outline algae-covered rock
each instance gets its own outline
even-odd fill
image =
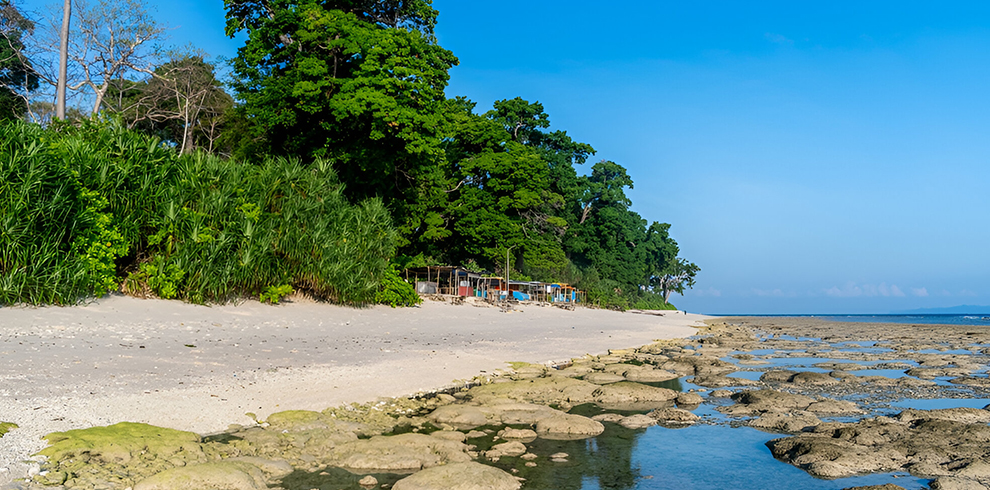
[[[607,372],[595,372],[586,375],[583,379],[588,382],[600,385],[609,384],[627,380],[624,376],[620,374]]]
[[[498,435],[504,439],[509,440],[531,441],[537,437],[537,435],[535,431],[528,429],[521,429],[507,428],[498,432]]]
[[[182,454],[184,460],[197,460],[203,456],[199,435],[194,433],[152,426],[145,424],[123,422],[105,427],[97,427],[52,433],[44,437],[51,445],[38,453],[48,457],[50,462],[56,462],[84,454],[107,463],[120,463],[125,464],[142,455],[150,453],[156,457],[167,459]]]
[[[259,468],[270,479],[280,479],[292,473],[294,470],[290,464],[283,460],[272,460],[256,457],[244,456],[227,459],[227,461],[242,462],[250,464]]]
[[[0,422],[0,439],[8,432],[13,429],[18,428],[17,424],[6,422]]]
[[[536,432],[542,437],[546,439],[568,440],[577,439],[583,439],[596,436],[604,432],[604,426],[599,422],[583,416],[572,414],[560,413],[553,416],[539,420],[536,424]]]
[[[635,367],[626,371],[624,375],[628,381],[644,383],[653,383],[666,381],[680,377],[674,372],[652,368],[647,366]]]
[[[558,376],[484,385],[471,388],[468,392],[468,397],[484,405],[488,400],[509,398],[515,400],[547,405],[564,403],[579,404],[591,402],[593,398],[592,394],[599,386],[585,381]]]
[[[428,419],[437,425],[444,424],[450,425],[459,429],[471,429],[488,424],[488,420],[485,413],[480,410],[477,406],[465,405],[447,405],[438,408],[427,416]]]
[[[599,387],[593,394],[595,403],[605,407],[622,407],[653,408],[673,400],[678,396],[678,392],[669,389],[656,387],[630,382],[622,382]]]
[[[527,449],[525,445],[518,441],[511,441],[493,446],[489,451],[486,451],[485,456],[494,461],[496,461],[503,456],[516,457],[520,456],[526,453]]]
[[[171,469],[157,474],[138,483],[134,486],[134,490],[176,490],[180,489],[213,490],[267,490],[268,486],[261,470],[254,465],[241,461],[221,461],[223,462],[201,464]]]
[[[656,421],[660,424],[669,427],[681,427],[694,424],[701,418],[687,410],[672,408],[662,408],[651,411],[648,416]]]
[[[408,433],[394,436],[376,436],[369,439],[353,441],[339,445],[329,450],[321,459],[327,464],[351,470],[366,472],[400,472],[415,471],[443,464],[470,461],[469,447],[463,443],[416,433]]]
[[[465,462],[426,469],[396,482],[392,490],[518,490],[521,486],[521,482],[510,474],[500,469],[473,462]]]
[[[657,421],[649,416],[641,414],[636,414],[626,417],[624,417],[618,421],[619,425],[628,429],[633,429],[633,430],[646,428],[651,426],[656,425]]]

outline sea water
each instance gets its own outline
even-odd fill
[[[890,314],[877,315],[853,314],[842,315],[831,314],[827,315],[737,315],[741,316],[762,317],[808,317],[840,322],[867,323],[921,324],[930,325],[969,325],[990,326],[990,314],[934,314],[924,315],[918,314],[910,315],[902,314],[898,315]],[[715,315],[719,316],[738,316],[736,315]]]

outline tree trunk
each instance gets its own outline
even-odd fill
[[[60,54],[59,77],[57,86],[56,105],[56,117],[61,120],[64,120],[66,116],[66,97],[67,77],[68,49],[69,33],[71,13],[71,0],[65,0],[63,12],[63,21],[60,39]]]

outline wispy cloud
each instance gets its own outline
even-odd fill
[[[911,291],[914,296],[919,297],[928,297],[929,293],[925,287],[921,287],[923,288],[911,288]]]
[[[764,36],[767,40],[771,42],[776,44],[787,45],[793,45],[794,41],[780,34],[773,33],[767,32]]]
[[[705,289],[691,290],[691,294],[695,296],[706,297],[721,297],[722,293],[721,291],[712,287]]]
[[[878,285],[870,284],[858,284],[854,282],[850,282],[842,287],[834,286],[824,291],[827,296],[841,298],[868,297],[905,297],[906,295],[901,288],[896,285],[889,285],[882,283]]]
[[[752,289],[752,293],[757,296],[762,297],[796,297],[797,295],[794,291],[784,291],[778,288],[779,289],[768,290],[756,289]]]

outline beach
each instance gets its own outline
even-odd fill
[[[522,306],[506,312],[496,308],[426,301],[421,307],[400,309],[384,307],[349,308],[301,300],[276,306],[249,301],[234,305],[202,306],[178,302],[113,296],[75,307],[0,308],[0,420],[20,426],[0,439],[0,487],[21,476],[30,468],[23,461],[46,445],[40,437],[48,433],[130,421],[205,434],[223,431],[230,424],[249,424],[283,410],[319,410],[347,403],[362,403],[385,397],[412,395],[449,387],[453,382],[505,369],[508,362],[552,363],[587,354],[602,354],[612,349],[642,346],[656,340],[691,336],[705,316],[670,311],[661,316],[579,308],[573,311],[547,306]]]

